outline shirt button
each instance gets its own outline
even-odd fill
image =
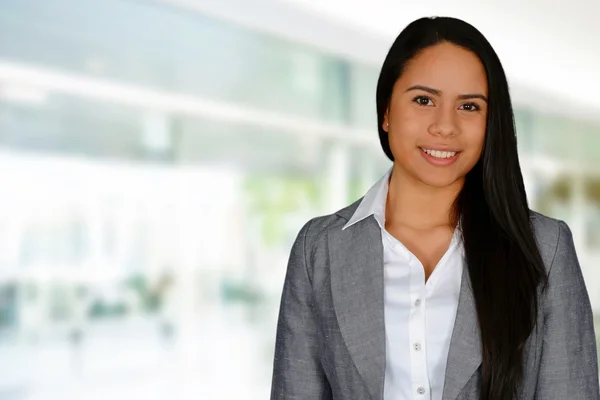
[[[420,299],[417,299],[414,304],[416,305],[414,306],[419,306],[421,301]]]
[[[420,396],[421,395],[425,394],[425,389],[423,387],[419,387],[417,390],[417,392]]]
[[[415,351],[419,351],[421,350],[421,346],[420,343],[414,343],[413,347]]]

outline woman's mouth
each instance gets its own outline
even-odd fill
[[[447,166],[453,164],[459,156],[461,152],[459,151],[440,150],[432,149],[428,149],[419,147],[424,158],[431,164],[437,166]]]

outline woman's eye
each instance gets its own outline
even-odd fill
[[[461,110],[462,109],[466,111],[479,111],[480,109],[480,108],[477,104],[473,103],[466,103],[461,106]]]
[[[418,96],[414,98],[413,101],[422,106],[426,106],[431,105],[433,104],[432,100],[429,97],[425,96]]]

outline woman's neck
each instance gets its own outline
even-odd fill
[[[453,204],[463,185],[463,179],[445,187],[436,187],[430,186],[413,178],[394,166],[390,181],[386,204],[386,224],[399,225],[416,230],[425,230],[442,226],[452,226],[451,211]]]

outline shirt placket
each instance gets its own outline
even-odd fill
[[[410,287],[411,309],[409,315],[409,351],[411,363],[411,370],[412,388],[415,400],[423,400],[431,398],[427,363],[425,321],[426,293],[424,282],[424,271],[420,262],[412,255],[410,261]]]

